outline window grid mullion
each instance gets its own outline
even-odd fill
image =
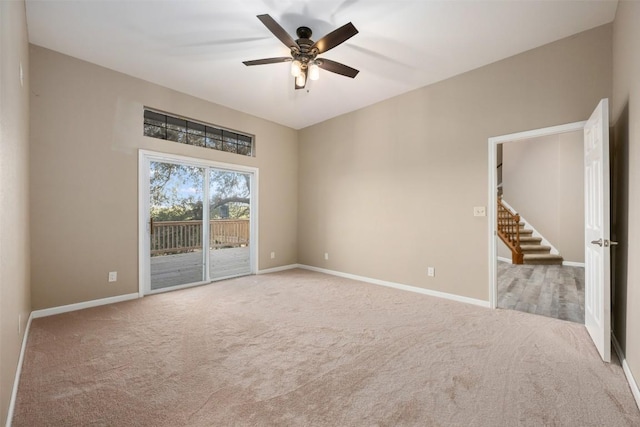
[[[193,121],[159,112],[149,109],[144,109],[144,135],[147,136],[195,146],[249,156],[253,156],[254,149],[252,136],[216,127],[205,123]],[[169,128],[170,120],[174,121],[171,130],[179,141],[174,141],[174,138],[169,139]],[[157,129],[163,127],[163,135],[159,134]],[[150,130],[156,129],[156,133]]]

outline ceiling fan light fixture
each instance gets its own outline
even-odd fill
[[[291,66],[291,75],[297,78],[301,75],[302,67],[302,63],[298,60],[293,60]]]
[[[298,76],[296,76],[296,85],[299,87],[304,87],[306,82],[306,78],[305,73],[301,72],[300,72]]]
[[[310,65],[308,70],[309,74],[309,79],[313,81],[315,81],[319,79],[319,67],[317,62],[316,61],[312,61]]]

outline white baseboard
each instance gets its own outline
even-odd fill
[[[39,318],[64,313],[99,306],[120,302],[126,301],[139,298],[139,293],[128,294],[105,298],[78,303],[55,307],[33,311],[31,315],[34,318]]]
[[[33,314],[30,314],[25,329],[22,341],[21,348],[17,365],[16,370],[13,387],[10,399],[6,423],[6,427],[11,427],[17,395],[18,387],[21,374],[28,336],[29,334],[31,322],[33,318]]]
[[[293,269],[297,268],[301,268],[299,264],[292,264],[288,265],[282,266],[266,269],[260,270],[258,270],[257,274],[266,274],[284,271]]]
[[[580,267],[584,268],[585,267],[585,263],[576,262],[568,261],[563,261],[563,266],[569,266]]]
[[[637,406],[640,410],[640,390],[636,381],[627,363],[626,358],[614,334],[611,335],[613,345],[619,359],[635,400]]]
[[[302,264],[297,266],[300,268],[323,273],[336,276],[378,285],[389,287],[402,290],[451,300],[485,307],[489,307],[489,301],[480,300],[443,292],[437,291],[391,282],[366,277],[362,276],[330,270]]]
[[[584,268],[585,264],[584,263],[568,261],[563,261],[563,266],[569,266],[580,267]],[[512,260],[508,258],[498,256],[496,260],[504,262],[511,264],[512,264]]]

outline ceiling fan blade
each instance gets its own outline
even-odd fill
[[[291,61],[293,59],[290,57],[278,57],[274,58],[268,58],[256,60],[244,61],[242,62],[247,66],[262,65],[269,64],[287,62]]]
[[[257,18],[286,46],[289,48],[297,47],[297,43],[295,41],[271,16],[267,14],[257,15]]]
[[[350,21],[349,23],[333,31],[314,43],[311,49],[316,48],[318,49],[318,53],[320,54],[329,50],[335,47],[344,42],[358,33],[358,31]]]
[[[360,71],[340,63],[327,59],[322,58],[317,60],[319,67],[325,70],[352,78],[355,78]]]

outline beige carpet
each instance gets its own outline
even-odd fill
[[[609,365],[601,362],[582,325],[508,310],[493,310],[300,270],[274,274],[244,277],[197,288],[147,297],[137,300],[39,319],[32,323],[18,395],[14,426],[466,426],[640,426],[640,415],[617,360]]]

